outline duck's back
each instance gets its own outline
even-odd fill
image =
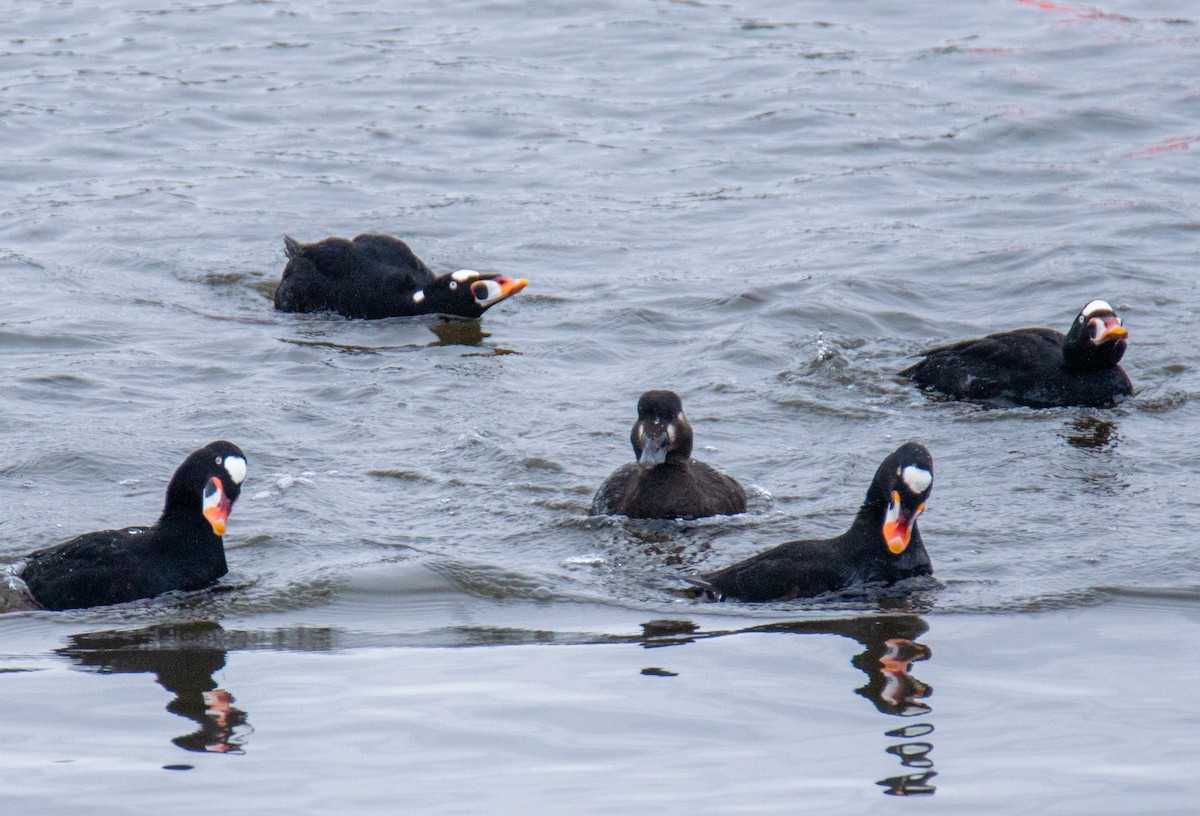
[[[849,583],[841,568],[834,541],[826,540],[805,540],[785,543],[720,570],[702,575],[702,585],[719,599],[729,598],[753,602],[788,600],[800,597],[810,597],[841,589]]]
[[[857,585],[878,583],[891,584],[909,578],[932,574],[932,565],[918,531],[914,528],[909,544],[900,557],[884,558],[878,545],[872,546],[861,529],[853,528],[835,539],[794,541],[785,543],[718,571],[703,575],[700,585],[721,599],[727,598],[748,601],[772,601],[811,597],[844,590]]]
[[[705,463],[692,459],[684,466],[661,466],[644,471],[635,463],[626,464],[613,473],[597,492],[591,510],[592,514],[620,514],[635,518],[652,519],[691,518],[742,513],[746,511],[746,497],[744,489],[736,480]]]
[[[920,362],[901,372],[922,387],[934,389],[948,396],[959,399],[1012,399],[1019,402],[1021,397],[1038,391],[1062,376],[1064,335],[1054,330],[1031,328],[995,334],[932,349],[926,352]]]
[[[115,604],[154,596],[168,591],[199,589],[216,581],[227,572],[223,547],[205,547],[200,541],[189,547],[165,548],[160,544],[157,527],[135,528],[87,532],[65,543],[36,552],[26,557],[20,576],[37,602],[46,609],[59,610]]]
[[[1132,394],[1132,384],[1123,370],[1117,365],[1096,369],[1069,368],[1064,359],[1065,335],[1051,329],[1031,328],[996,334],[929,350],[921,361],[900,373],[924,388],[933,389],[955,399],[977,400],[1039,408],[1065,405],[1110,406],[1117,398]]]
[[[429,284],[436,276],[403,241],[385,235],[363,234],[350,241],[338,237],[303,246],[290,238],[284,239],[289,260],[274,296],[275,308],[280,311],[295,312],[335,311],[346,316],[368,319],[419,313],[421,309],[412,300],[412,295]]]

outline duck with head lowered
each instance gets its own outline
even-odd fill
[[[527,284],[528,280],[464,270],[436,276],[404,242],[386,235],[362,234],[352,240],[330,238],[304,245],[285,236],[285,249],[289,259],[274,295],[275,310],[287,312],[334,312],[347,317],[371,319],[425,315],[441,315],[465,318],[478,318],[490,307],[520,292]]]
[[[746,510],[746,492],[735,479],[692,457],[693,431],[683,411],[681,400],[676,393],[666,390],[651,390],[642,394],[637,405],[638,417],[632,427],[630,437],[636,461],[619,467],[600,487],[593,500],[591,511],[592,515],[615,514],[644,519],[694,518],[742,513]]]

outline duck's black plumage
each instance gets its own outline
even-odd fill
[[[370,319],[435,314],[477,319],[491,306],[519,292],[528,284],[526,280],[464,270],[437,276],[416,256],[405,242],[385,235],[363,234],[351,240],[332,238],[309,244],[302,244],[285,236],[285,248],[289,259],[274,297],[275,309],[287,312],[335,312],[348,317]]]
[[[694,518],[741,513],[746,510],[746,496],[743,488],[735,479],[700,461],[691,458],[693,431],[683,411],[680,398],[672,391],[655,390],[645,392],[638,401],[638,417],[632,428],[630,438],[637,461],[618,468],[599,489],[594,498],[591,509],[591,514],[621,514],[634,518]]]
[[[169,483],[162,515],[154,525],[90,532],[28,555],[17,573],[36,602],[44,609],[58,610],[99,606],[152,597],[168,591],[200,589],[215,582],[227,572],[222,537],[229,512],[239,495],[246,468],[244,453],[230,442],[216,441],[190,454],[176,470]]]
[[[952,398],[1035,407],[1076,406],[1108,407],[1132,394],[1132,382],[1118,364],[1125,352],[1127,332],[1114,310],[1105,301],[1091,301],[1076,317],[1067,334],[1044,328],[1019,329],[924,351],[923,360],[899,373],[923,388],[933,390]]]
[[[932,574],[932,566],[917,526],[917,519],[932,488],[933,464],[929,451],[919,443],[907,442],[887,457],[879,467],[850,529],[833,539],[791,541],[725,568],[687,580],[701,587],[709,598],[762,602],[816,596],[861,584],[878,583],[891,584],[907,578]]]

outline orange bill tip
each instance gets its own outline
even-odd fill
[[[496,279],[500,285],[503,296],[506,297],[513,295],[523,290],[529,283],[528,279],[515,279],[504,277],[500,277]]]
[[[898,555],[904,552],[909,543],[911,535],[911,528],[907,521],[886,521],[883,527],[883,534],[890,553]]]

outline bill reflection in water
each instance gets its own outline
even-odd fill
[[[925,700],[932,695],[932,688],[911,674],[913,663],[930,659],[931,649],[917,640],[928,631],[928,625],[919,615],[897,614],[833,620],[798,621],[758,625],[736,630],[702,631],[694,622],[683,620],[657,620],[644,623],[640,643],[648,648],[685,644],[708,638],[748,633],[832,634],[851,638],[866,648],[851,659],[852,665],[866,673],[869,682],[855,691],[872,702],[878,711],[888,716],[915,717],[931,714],[931,707]],[[932,723],[924,722],[886,731],[884,735],[906,741],[888,746],[886,752],[899,758],[901,766],[922,771],[877,781],[888,796],[932,795],[937,789],[930,781],[937,775],[929,755],[934,747],[931,742],[919,740],[935,731]],[[642,670],[642,675],[673,678],[677,674],[655,665]]]
[[[166,624],[138,629],[80,633],[70,637],[70,644],[55,651],[80,666],[106,674],[151,673],[162,687],[176,696],[165,709],[198,724],[196,731],[172,739],[172,743],[187,751],[221,753],[243,753],[245,742],[251,732],[246,713],[235,707],[233,694],[217,687],[213,675],[225,666],[226,650],[211,643],[219,643],[224,631],[217,623],[199,622],[187,624]]]

